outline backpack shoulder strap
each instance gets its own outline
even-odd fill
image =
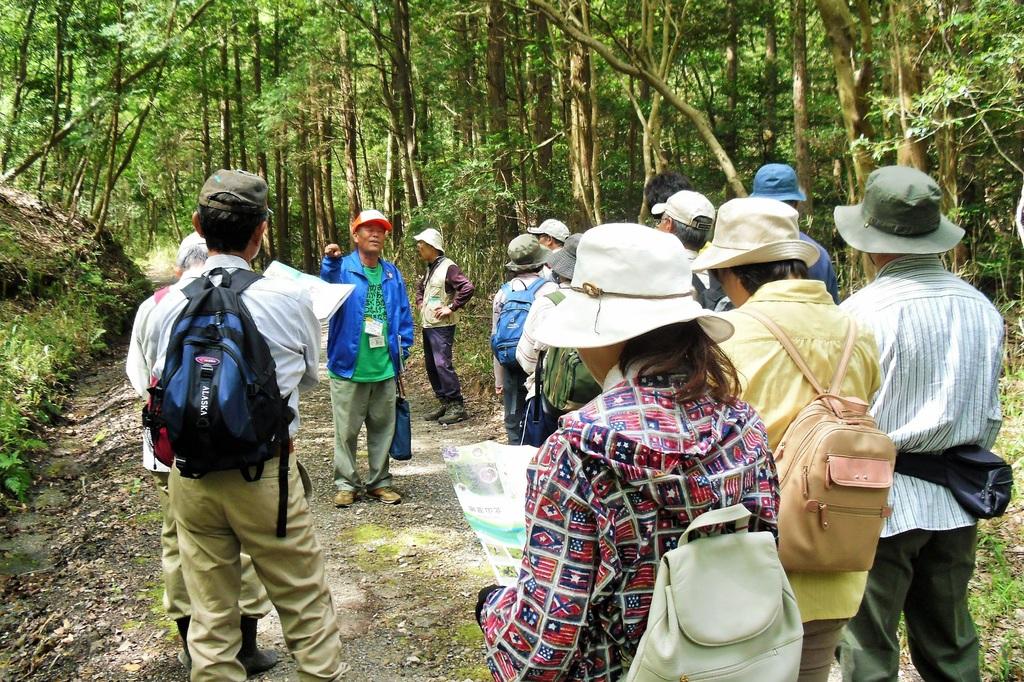
[[[818,394],[823,394],[827,392],[822,386],[788,336],[775,322],[759,311],[752,309],[740,309],[738,311],[752,317],[762,323],[776,338]]]
[[[530,293],[531,297],[535,297],[538,290],[548,281],[541,277],[538,277],[528,286],[527,291]]]
[[[843,352],[828,390],[829,393],[837,394],[840,389],[853,353],[858,329],[856,322],[851,315],[846,341]]]

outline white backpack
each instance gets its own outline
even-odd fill
[[[710,680],[717,682],[791,682],[798,677],[803,631],[795,597],[779,560],[773,535],[768,532],[748,532],[750,512],[740,504],[706,512],[693,521],[679,538],[678,546],[661,557],[647,626],[627,675],[626,682],[670,682]],[[733,522],[737,532],[689,540],[690,532]]]

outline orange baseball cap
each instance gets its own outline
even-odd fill
[[[370,209],[361,211],[352,221],[350,226],[353,233],[362,226],[369,225],[376,225],[383,228],[389,232],[393,229],[391,224],[384,214],[377,210]]]

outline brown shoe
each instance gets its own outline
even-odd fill
[[[355,500],[355,495],[354,491],[348,490],[339,490],[334,497],[334,505],[337,507],[347,507],[352,505]]]
[[[378,499],[385,504],[396,504],[400,503],[402,499],[400,494],[391,487],[383,487],[368,491],[367,494]]]

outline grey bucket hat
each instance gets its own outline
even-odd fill
[[[942,253],[954,247],[964,237],[965,231],[940,213],[941,190],[933,179],[921,171],[906,166],[887,166],[873,171],[867,179],[863,203],[850,206],[839,206],[834,209],[835,222],[842,237],[851,247],[866,253],[917,254],[933,254]]]
[[[576,263],[577,248],[581,238],[582,234],[571,234],[566,239],[563,246],[560,250],[552,252],[548,258],[548,265],[552,272],[556,274],[565,281],[571,281],[573,276]]]
[[[507,250],[509,260],[506,264],[506,268],[513,272],[521,272],[539,270],[547,261],[549,251],[539,243],[538,239],[530,234],[525,234],[515,237],[509,244]]]

